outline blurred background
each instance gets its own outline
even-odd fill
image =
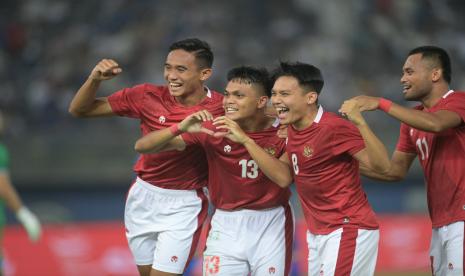
[[[409,50],[420,45],[436,45],[447,49],[452,59],[452,88],[465,90],[465,2],[461,0],[330,0],[326,1],[302,0],[169,1],[127,0],[98,1],[30,0],[3,0],[0,5],[0,109],[5,115],[6,131],[3,140],[10,150],[12,180],[26,203],[46,225],[45,239],[35,246],[29,243],[24,232],[10,216],[4,243],[7,275],[27,275],[22,262],[29,259],[27,252],[34,252],[53,262],[53,272],[48,265],[38,275],[125,275],[136,275],[125,239],[122,224],[125,194],[134,177],[131,167],[137,157],[132,146],[140,134],[137,120],[121,118],[82,120],[72,118],[67,112],[68,103],[100,58],[114,58],[125,72],[113,80],[104,83],[99,92],[104,97],[121,88],[144,82],[163,83],[163,66],[168,47],[174,41],[195,36],[209,42],[215,54],[214,75],[208,83],[209,88],[222,91],[226,83],[225,74],[230,67],[246,64],[261,65],[272,69],[280,60],[312,63],[322,70],[326,82],[319,100],[327,110],[336,111],[345,99],[361,94],[381,96],[406,105],[402,98],[399,80],[403,63]],[[363,180],[371,204],[380,216],[382,231],[378,275],[428,275],[429,267],[428,246],[430,232],[422,172],[416,162],[405,181],[393,184]],[[371,126],[392,153],[398,137],[398,122],[378,111],[365,114]],[[304,275],[305,240],[297,238],[294,275]],[[297,215],[300,219],[299,203],[294,199]],[[75,268],[78,259],[82,261],[81,270]],[[71,254],[68,249],[73,247],[81,248]]]

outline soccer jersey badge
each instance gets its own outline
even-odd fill
[[[303,151],[303,156],[308,158],[312,156],[314,152],[314,150],[310,147],[307,145],[305,145]]]
[[[159,122],[163,124],[164,124],[166,120],[165,116],[160,116],[159,118]]]
[[[224,152],[228,153],[231,152],[231,148],[232,149],[230,145],[226,145],[225,147],[224,145]]]
[[[269,154],[272,156],[274,156],[276,152],[276,149],[272,147],[265,147],[264,150]]]

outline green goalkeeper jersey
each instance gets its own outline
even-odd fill
[[[9,155],[8,151],[6,147],[3,143],[0,142],[0,174],[3,173],[7,173],[9,165]],[[4,200],[0,199],[0,227],[4,226],[6,222],[4,207],[3,201]]]

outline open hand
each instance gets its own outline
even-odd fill
[[[247,136],[247,135],[240,127],[236,122],[230,119],[225,116],[221,116],[214,119],[213,123],[219,131],[214,133],[213,136],[218,137],[225,137],[237,143],[243,144],[249,140],[251,138]]]
[[[188,116],[182,121],[178,124],[179,129],[184,132],[195,133],[202,132],[206,133],[210,135],[213,135],[213,131],[210,130],[203,127],[202,128],[202,123],[208,121],[212,121],[213,117],[211,113],[206,110],[203,110],[196,112]]]

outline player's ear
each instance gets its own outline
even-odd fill
[[[200,73],[200,79],[201,81],[205,81],[210,77],[212,73],[212,69],[210,68],[204,68],[206,69],[202,69]]]
[[[318,94],[316,92],[312,91],[306,94],[306,100],[308,105],[314,104],[316,103],[318,98]]]
[[[267,96],[260,96],[257,103],[257,107],[260,109],[266,107],[269,99]]]
[[[434,82],[435,82],[439,81],[442,76],[443,73],[441,69],[439,68],[433,68],[431,75],[433,83]]]

